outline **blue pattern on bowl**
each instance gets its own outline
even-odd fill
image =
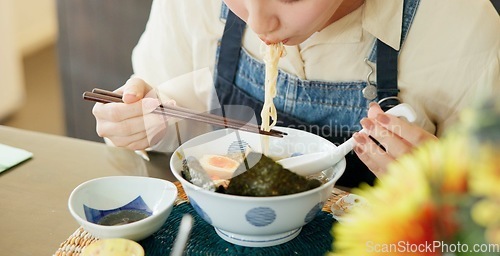
[[[304,220],[305,223],[308,223],[314,219],[321,210],[323,208],[324,202],[321,202],[317,204],[309,211]]]
[[[246,148],[249,147],[249,143],[243,140],[238,140],[240,141],[234,141],[229,145],[227,153],[230,155],[231,154],[245,152]]]
[[[136,210],[145,212],[148,215],[152,215],[152,210],[148,207],[140,195],[138,197],[125,205],[114,209],[104,210],[95,209],[90,207],[86,205],[83,205],[84,209],[85,216],[88,221],[93,223],[98,224],[101,219],[106,216],[113,213],[124,210]]]
[[[268,207],[259,207],[251,209],[247,212],[245,216],[247,221],[251,224],[258,227],[266,226],[272,223],[276,218],[276,214],[274,210]]]
[[[200,216],[200,217],[204,219],[207,223],[212,224],[212,220],[211,219],[208,215],[197,203],[197,202],[190,197],[188,197],[190,203],[194,209]]]

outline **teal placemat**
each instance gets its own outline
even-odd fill
[[[187,213],[193,216],[194,222],[188,243],[185,250],[186,255],[264,255],[268,256],[273,255],[323,255],[330,250],[333,240],[330,231],[335,221],[330,213],[321,211],[313,221],[303,227],[299,235],[289,242],[279,245],[259,248],[234,245],[224,240],[218,236],[213,227],[207,223],[197,214],[189,203],[184,203],[174,207],[171,214],[162,228],[151,236],[139,242],[144,248],[147,256],[169,255],[178,231],[179,225],[183,215]]]

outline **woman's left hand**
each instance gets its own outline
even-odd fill
[[[377,177],[385,173],[389,164],[399,157],[409,152],[415,147],[421,143],[428,140],[437,140],[437,137],[421,128],[404,120],[385,113],[377,103],[371,103],[368,113],[368,117],[361,120],[361,124],[367,133],[355,133],[353,136],[357,144],[354,149],[358,156]],[[376,144],[371,138],[375,139],[383,148]]]

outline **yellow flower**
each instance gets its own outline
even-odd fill
[[[417,255],[436,255],[441,253],[424,246],[431,244],[435,241],[447,241],[456,234],[459,228],[456,218],[458,208],[456,204],[467,191],[467,151],[464,150],[465,140],[450,136],[449,140],[428,142],[417,149],[411,154],[401,158],[398,162],[390,166],[387,175],[383,176],[373,187],[365,186],[352,192],[366,198],[369,205],[368,210],[364,208],[355,209],[347,215],[344,223],[335,225],[333,230],[335,255],[400,255],[404,252],[411,252]]]
[[[500,95],[497,94],[492,97],[480,102],[480,106],[463,111],[461,115],[461,124],[455,128],[461,136],[466,139],[469,158],[468,167],[471,180],[471,187],[472,193],[487,196],[500,197]]]
[[[473,193],[486,196],[500,197],[500,147],[494,147],[490,145],[485,145],[475,149],[476,151],[471,150],[470,154],[474,157],[473,158],[470,164],[471,189]]]
[[[474,221],[487,229],[485,237],[488,242],[500,244],[500,159],[500,150],[487,146],[483,146],[476,155],[475,161],[471,164],[470,179],[471,194],[481,198],[483,198],[473,205],[471,211],[471,216]]]
[[[369,208],[356,208],[349,212],[342,223],[335,224],[331,232],[334,237],[333,251],[329,255],[441,255],[439,248],[425,246],[440,241],[454,244],[459,243],[500,243],[500,166],[500,95],[496,99],[485,101],[481,108],[465,111],[461,118],[462,123],[449,132],[439,141],[427,142],[389,166],[388,172],[372,187],[365,185],[352,192],[366,198]],[[483,231],[485,236],[479,236],[470,234],[481,234]]]
[[[372,188],[367,186],[355,191],[355,193],[366,198],[370,205],[369,209],[361,208],[355,209],[347,215],[344,223],[335,225],[333,231],[335,252],[330,255],[401,255],[401,252],[410,252],[432,243],[436,238],[437,228],[436,221],[439,209],[432,199],[430,187],[420,166],[415,164],[411,158],[403,158],[399,164],[391,168],[386,176]],[[417,154],[419,158],[427,159],[432,156],[421,150]],[[424,251],[422,255],[433,255],[433,253]],[[420,162],[428,164],[429,160]]]
[[[471,211],[471,215],[473,220],[478,224],[483,226],[487,226],[496,223],[500,223],[500,205],[498,199],[496,201],[488,199],[484,199],[476,203],[473,207]]]
[[[486,239],[489,243],[496,244],[500,244],[500,225],[498,226],[492,226],[488,227],[485,233]]]
[[[468,184],[468,169],[470,161],[465,139],[459,135],[449,133],[447,138],[438,142],[434,141],[427,144],[420,148],[417,154],[408,156],[409,162],[405,165],[400,167],[401,171],[412,165],[418,166],[421,172],[424,172],[427,177],[427,182],[429,182],[433,188],[434,197],[440,194],[462,194],[467,192]],[[420,157],[417,155],[426,155],[426,157]]]

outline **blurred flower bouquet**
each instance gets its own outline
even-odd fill
[[[462,112],[461,122],[440,141],[429,142],[423,145],[391,166],[389,172],[373,187],[366,186],[352,192],[366,198],[370,209],[358,208],[349,213],[343,222],[335,224],[332,230],[334,241],[332,255],[500,255],[500,100],[496,98],[485,102],[478,107]]]

